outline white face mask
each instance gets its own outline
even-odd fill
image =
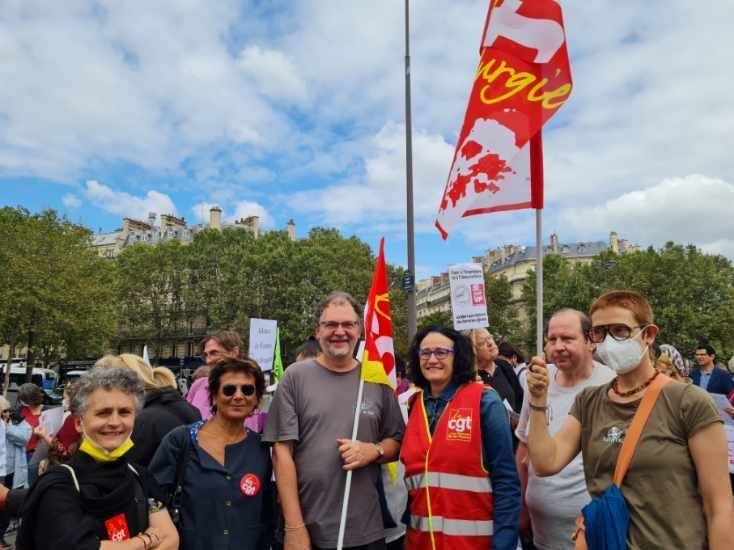
[[[644,355],[647,351],[647,345],[643,346],[635,338],[629,338],[623,341],[617,341],[609,334],[607,334],[604,341],[597,345],[596,353],[601,362],[619,374],[624,374],[632,371],[639,365]]]

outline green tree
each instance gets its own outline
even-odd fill
[[[522,334],[517,307],[513,304],[512,289],[510,282],[504,277],[497,277],[489,272],[485,272],[485,289],[488,307],[489,329],[497,341],[506,341],[516,344],[522,343]]]
[[[422,318],[419,322],[417,327],[417,331],[420,331],[430,326],[434,326],[453,327],[453,320],[451,312],[437,311]]]
[[[0,273],[0,338],[12,346],[27,345],[29,377],[34,356],[37,351],[45,363],[69,354],[97,355],[103,351],[114,331],[116,322],[115,292],[116,280],[114,265],[99,257],[90,247],[90,233],[86,229],[59,218],[53,210],[34,215],[21,208],[2,208],[0,212]]]

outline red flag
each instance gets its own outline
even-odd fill
[[[365,346],[362,365],[362,378],[366,381],[386,384],[393,388],[396,388],[396,380],[391,311],[386,267],[384,257],[384,237],[380,240],[379,253],[376,261],[372,284],[365,309]]]
[[[541,128],[570,96],[572,85],[561,7],[555,0],[494,0],[490,4],[480,49],[481,59],[475,78],[463,124],[435,224],[444,239],[456,221],[462,217],[499,211],[527,208],[543,208]]]

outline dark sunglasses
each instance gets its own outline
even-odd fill
[[[239,387],[241,393],[245,396],[251,396],[255,394],[255,386],[252,384],[244,384],[240,385],[230,384],[225,384],[221,390],[223,395],[227,397],[233,397]]]

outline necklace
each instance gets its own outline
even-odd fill
[[[612,389],[614,393],[620,397],[628,397],[636,394],[647,388],[652,382],[661,372],[655,369],[654,373],[648,380],[629,391],[620,392],[618,388],[618,384],[619,378],[615,378],[612,385]]]

